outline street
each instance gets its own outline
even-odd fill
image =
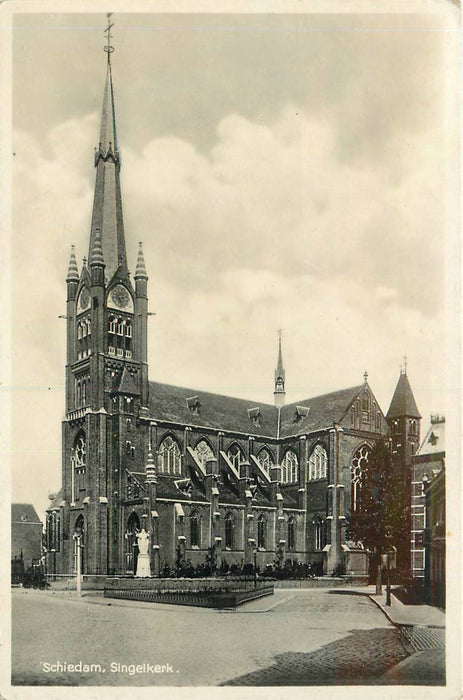
[[[374,684],[387,670],[407,656],[395,628],[368,597],[323,589],[276,589],[275,595],[248,603],[234,611],[218,611],[209,609],[104,599],[94,593],[78,600],[75,593],[68,594],[15,589],[12,594],[12,683],[18,685],[157,685],[161,686],[238,685]]]

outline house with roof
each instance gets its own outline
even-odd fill
[[[32,564],[32,562],[40,559],[42,554],[42,532],[43,528],[42,523],[33,505],[26,503],[15,503],[11,505],[11,557],[14,569],[18,562],[22,562],[21,567],[23,571],[27,570]]]
[[[346,523],[350,512],[356,508],[359,484],[374,443],[391,433],[396,457],[405,474],[412,442],[419,440],[419,417],[406,373],[402,373],[387,416],[383,412],[365,376],[357,386],[286,404],[285,377],[280,336],[274,382],[274,404],[257,402],[149,381],[147,330],[148,308],[148,275],[141,243],[133,279],[128,268],[120,182],[121,161],[117,137],[111,61],[109,51],[99,141],[95,153],[95,187],[88,256],[79,272],[73,246],[67,274],[67,344],[65,412],[62,428],[62,487],[47,510],[47,541],[57,573],[73,573],[81,556],[82,571],[88,574],[135,574],[137,563],[136,535],[143,527],[150,535],[151,572],[155,574],[180,562],[201,563],[212,551],[216,563],[265,565],[290,559],[318,563],[327,574],[345,567],[352,570],[351,544],[345,541]]]

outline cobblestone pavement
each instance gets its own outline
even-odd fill
[[[408,644],[413,652],[435,649],[445,649],[445,628],[436,628],[417,625],[413,626],[402,626],[401,629],[402,640],[407,648]]]
[[[385,670],[407,656],[397,631],[377,606],[366,596],[332,595],[329,590],[286,590],[276,591],[274,596],[254,601],[234,611],[224,611],[128,601],[107,602],[100,597],[76,599],[56,596],[48,592],[18,591],[13,593],[12,643],[12,676],[14,685],[212,686],[223,685],[272,685],[374,683]],[[166,664],[170,669],[162,673],[111,671],[113,664]],[[64,669],[46,670],[44,664],[75,663],[80,661],[98,665],[102,668],[78,673]]]
[[[400,635],[396,629],[357,630],[342,639],[326,645],[311,653],[285,653],[276,655],[272,665],[229,681],[223,685],[273,686],[278,685],[315,685],[374,684],[391,667],[406,658],[407,654],[400,641]]]

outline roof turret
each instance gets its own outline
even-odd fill
[[[67,275],[66,282],[79,282],[79,275],[75,253],[75,247],[73,244],[71,247],[70,259],[69,262]]]

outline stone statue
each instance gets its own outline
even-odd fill
[[[137,568],[135,576],[138,577],[147,577],[151,576],[149,552],[149,543],[150,535],[143,529],[136,534],[139,551],[137,562]]]

